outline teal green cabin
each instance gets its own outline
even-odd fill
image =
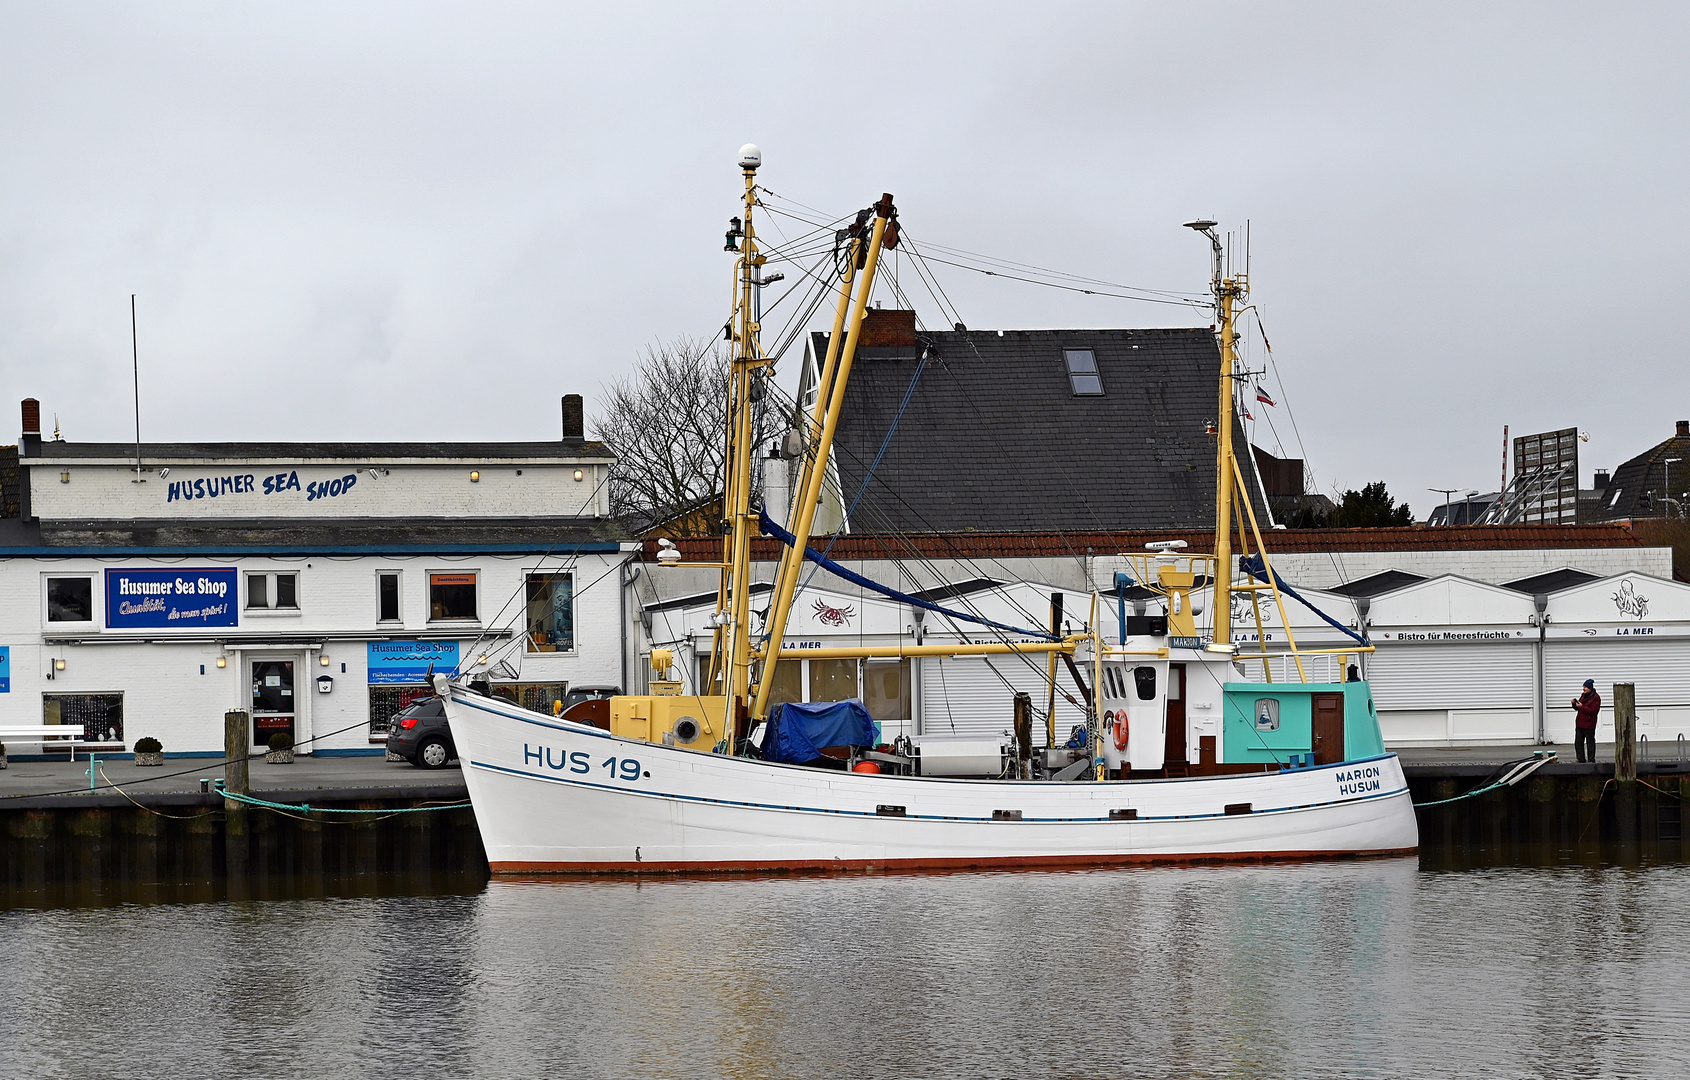
[[[1385,749],[1369,685],[1365,682],[1342,683],[1226,683],[1222,759],[1224,763],[1289,764],[1292,755],[1307,755],[1313,753],[1313,703],[1316,695],[1335,694],[1343,696],[1344,743],[1342,760],[1356,760],[1382,755]]]

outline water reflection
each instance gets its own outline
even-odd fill
[[[1669,1076],[1690,1047],[1677,929],[1690,914],[1690,870],[1680,866],[1518,867],[1431,871],[1412,859],[1362,863],[1009,874],[660,881],[496,881],[459,892],[0,911],[0,1076],[178,1076],[185,1072],[276,1077],[831,1076]]]

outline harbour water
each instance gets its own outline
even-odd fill
[[[1602,861],[1475,867],[1413,858],[1345,863],[1028,873],[648,881],[568,881],[396,876],[326,895],[238,899],[208,888],[47,898],[14,894],[0,917],[0,1076],[11,1077],[870,1077],[1398,1077],[1660,1077],[1683,1074],[1690,1051],[1690,969],[1682,960],[1690,914],[1690,866]]]

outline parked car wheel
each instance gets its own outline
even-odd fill
[[[429,769],[439,769],[445,767],[451,759],[451,752],[444,739],[436,736],[426,739],[418,748],[415,761],[418,766]]]

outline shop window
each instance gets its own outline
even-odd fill
[[[472,573],[433,573],[429,574],[430,620],[473,620],[477,618],[477,574]]]
[[[297,572],[279,572],[275,573],[248,573],[246,610],[281,610],[298,611]]]
[[[854,659],[809,659],[809,700],[813,702],[839,701],[859,697],[858,680],[858,662]]]
[[[910,716],[910,696],[909,661],[905,659],[871,659],[864,662],[864,700],[872,718],[883,723],[907,720]]]
[[[401,620],[400,605],[400,573],[396,572],[378,572],[378,621],[387,622],[396,622]]]
[[[433,696],[432,688],[424,685],[387,686],[369,686],[369,742],[378,743],[385,741],[394,715],[414,702]]]
[[[88,742],[122,743],[124,739],[123,708],[123,693],[95,693],[91,694],[46,694],[43,698],[43,725],[71,724],[80,724],[83,728],[82,740]],[[45,748],[58,741],[57,737],[49,736],[43,740]]]
[[[723,672],[717,671],[713,687],[710,681],[710,674],[712,655],[707,653],[696,656],[696,692],[709,695],[720,695],[724,693],[723,684]],[[651,675],[649,663],[645,665],[647,674]],[[797,663],[791,666],[797,671]],[[780,674],[778,665],[776,675]]]
[[[798,659],[787,659],[776,664],[773,670],[769,701],[770,706],[776,704],[803,701],[802,661]]]
[[[573,584],[571,574],[528,574],[527,581],[527,652],[572,652],[574,648],[573,623]]]
[[[93,578],[86,576],[68,577],[47,577],[47,622],[93,622]]]

